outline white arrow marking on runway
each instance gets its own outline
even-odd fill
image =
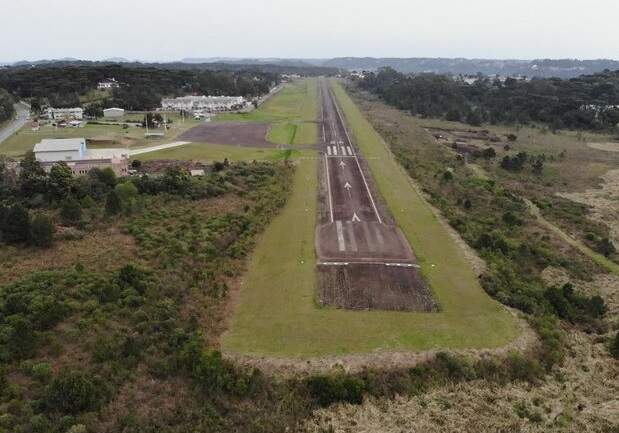
[[[351,221],[353,222],[357,221],[355,222],[359,222],[361,221],[359,217],[358,217],[356,213],[354,213]]]
[[[349,195],[349,198],[353,198],[352,197],[350,190],[352,187],[350,183],[348,182],[346,182],[344,186],[347,190]]]
[[[342,168],[346,166],[345,162],[342,160],[339,164]]]

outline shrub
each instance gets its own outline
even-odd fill
[[[618,330],[615,334],[614,338],[611,339],[610,352],[610,353],[615,359],[619,359],[619,332]]]
[[[39,247],[46,248],[51,246],[53,242],[53,237],[54,227],[50,218],[42,214],[38,214],[33,220],[31,226],[30,240],[32,244]]]
[[[360,404],[363,400],[363,394],[366,387],[365,383],[362,379],[342,373],[332,375],[321,375],[308,378],[306,382],[310,394],[320,406],[324,407],[339,402],[345,402],[353,404]]]
[[[87,374],[83,372],[64,370],[58,376],[54,377],[48,386],[46,387],[43,399],[45,407],[50,410],[68,414],[77,414],[81,412],[93,410],[97,409],[103,400],[104,393],[101,384],[99,384]]]
[[[66,225],[76,225],[81,221],[82,217],[82,209],[80,204],[74,197],[70,197],[63,201],[60,213],[61,222]]]
[[[105,209],[106,214],[110,216],[119,214],[122,210],[122,204],[120,199],[115,191],[111,191],[108,195],[106,200]]]
[[[15,205],[8,210],[2,223],[2,227],[0,227],[0,231],[2,234],[2,238],[7,242],[11,243],[24,242],[28,240],[30,235],[30,217],[28,212],[22,205]]]

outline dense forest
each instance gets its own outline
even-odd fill
[[[409,75],[401,74],[387,67],[376,73],[370,73],[359,83],[360,87],[380,96],[388,103],[401,109],[410,110],[412,114],[430,117],[444,117],[448,120],[461,121],[476,125],[486,122],[494,124],[505,123],[527,124],[537,122],[546,124],[554,129],[565,128],[571,129],[608,130],[615,128],[619,121],[619,71],[587,75],[567,80],[556,78],[525,80],[508,79],[503,82],[497,79],[481,78],[471,85],[444,75],[429,74]]]
[[[79,97],[98,87],[98,82],[111,78],[117,79],[121,86],[113,90],[112,97],[104,101],[104,106],[116,106],[131,110],[149,110],[159,106],[162,97],[193,94],[240,96],[251,97],[267,93],[273,85],[279,81],[279,74],[252,70],[222,71],[192,69],[167,69],[141,66],[129,67],[120,65],[59,67],[46,65],[32,68],[11,68],[0,70],[0,86],[21,98],[33,98],[56,107],[66,107],[80,105]]]
[[[11,118],[14,113],[14,109],[13,104],[14,102],[12,96],[4,89],[0,88],[0,122],[6,121]]]

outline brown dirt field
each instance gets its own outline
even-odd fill
[[[50,249],[40,249],[32,247],[25,248],[8,246],[0,248],[0,285],[10,283],[33,272],[68,267],[80,263],[87,269],[102,272],[120,267],[128,262],[135,261],[136,248],[132,237],[121,233],[118,227],[112,227],[85,235],[82,239],[57,241]]]
[[[437,305],[417,269],[388,266],[381,264],[366,264],[357,263],[344,266],[318,266],[319,285],[321,289],[320,299],[323,304],[333,305],[340,308],[428,312],[437,311]]]
[[[178,137],[178,141],[187,141],[201,143],[209,143],[227,145],[233,145],[253,147],[277,147],[277,145],[266,140],[266,136],[270,128],[270,124],[253,123],[221,122],[223,123],[212,123],[199,125],[185,132]]]

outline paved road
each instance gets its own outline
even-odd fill
[[[0,130],[0,144],[7,139],[26,124],[28,120],[29,109],[23,104],[19,103],[14,105],[16,112],[16,119],[12,121],[5,127]]]

